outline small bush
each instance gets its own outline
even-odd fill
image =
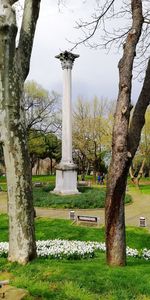
[[[104,208],[105,204],[105,196],[106,192],[105,188],[98,188],[84,187],[80,187],[79,190],[82,194],[74,195],[64,195],[64,196],[52,194],[49,192],[54,189],[54,185],[50,185],[45,187],[40,188],[40,187],[36,188],[36,187],[33,189],[34,201],[35,206],[42,207],[63,208],[67,208],[71,209],[76,208],[83,209],[87,209],[92,208],[90,209],[99,208]],[[125,203],[130,203],[132,202],[132,198],[130,195],[126,195]]]

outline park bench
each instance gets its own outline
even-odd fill
[[[2,280],[4,281],[0,281],[0,298],[5,298],[5,285],[6,287],[9,283],[9,280]]]
[[[89,223],[95,225],[96,224],[97,226],[99,222],[99,218],[95,216],[90,216],[78,215],[76,221],[77,219],[77,222]]]
[[[42,187],[43,185],[43,183],[41,182],[35,182],[34,185],[34,187]]]
[[[86,186],[90,187],[91,185],[91,181],[78,181],[78,185],[81,186]]]

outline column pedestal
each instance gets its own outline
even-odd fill
[[[69,163],[71,164],[66,163],[66,164],[61,162],[60,164],[56,166],[56,185],[54,190],[53,193],[58,194],[66,195],[79,194],[79,192],[77,189],[77,166],[73,163]]]

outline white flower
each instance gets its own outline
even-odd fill
[[[47,257],[60,259],[65,258],[82,258],[93,257],[96,250],[105,251],[106,251],[106,248],[105,243],[94,242],[88,241],[89,242],[71,240],[73,241],[66,240],[57,239],[53,240],[39,241],[36,242],[37,250],[37,255],[40,257]],[[127,256],[137,257],[146,259],[144,260],[149,260],[150,258],[150,250],[149,250],[145,248],[138,252],[138,250],[127,247],[126,252]],[[0,245],[0,256],[5,256],[7,255],[9,250],[9,246],[8,242],[1,242]]]
[[[2,255],[6,255],[8,253],[9,249],[9,243],[7,242],[1,242],[0,245],[0,257]]]

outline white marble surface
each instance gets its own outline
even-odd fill
[[[53,192],[57,194],[68,195],[75,194],[79,194],[79,193],[77,189],[77,174],[76,170],[56,170],[56,186]]]
[[[56,184],[55,188],[53,192],[60,194],[75,194],[79,193],[77,189],[77,169],[73,162],[72,155],[72,98],[72,80],[71,75],[74,60],[79,56],[75,55],[66,51],[55,57],[60,59],[63,72],[63,89],[62,112],[62,158],[60,164],[56,168]]]

